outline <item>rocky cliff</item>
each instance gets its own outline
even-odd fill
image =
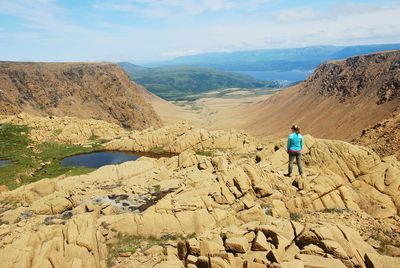
[[[119,165],[106,166],[86,175],[46,179],[0,194],[0,260],[3,267],[107,267],[191,267],[396,267],[400,262],[400,217],[400,163],[393,157],[381,158],[369,149],[340,141],[316,139],[310,136],[305,136],[304,162],[305,176],[292,178],[282,176],[288,166],[284,139],[264,144],[245,134],[232,131],[208,131],[185,124],[177,124],[157,129],[122,133],[120,129],[110,129],[109,137],[116,137],[105,145],[110,149],[150,151],[154,146],[179,155],[154,159],[145,157]],[[59,118],[53,120],[46,118],[42,121],[56,129],[62,124],[80,124],[75,120]],[[83,133],[97,132],[100,125],[82,123]],[[36,123],[41,120],[21,117],[7,121],[23,124],[25,119]],[[48,131],[38,129],[37,136]]]
[[[301,91],[307,94],[313,92],[317,92],[323,96],[333,96],[337,98],[339,102],[354,101],[356,97],[360,97],[364,99],[371,99],[375,100],[377,104],[383,104],[394,100],[398,97],[400,89],[400,51],[393,51],[361,56],[357,56],[349,58],[343,61],[339,61],[329,62],[321,64],[309,78],[305,82],[304,87]]]
[[[305,82],[281,92],[249,108],[249,114],[257,114],[243,127],[254,134],[272,136],[286,135],[291,125],[295,123],[300,125],[305,132],[319,137],[349,140],[358,137],[361,130],[382,120],[389,116],[400,104],[399,92],[400,88],[400,51],[391,51],[354,57],[342,61],[328,62],[320,65]]]
[[[355,143],[372,148],[373,150],[381,156],[385,156],[394,155],[400,160],[400,114],[397,110],[389,117],[369,127],[362,130],[360,137],[354,140]]]
[[[92,118],[117,123],[126,128],[142,129],[147,127],[160,125],[160,121],[158,116],[150,105],[144,99],[148,93],[144,88],[130,81],[128,77],[118,65],[103,63],[26,63],[0,62],[0,114],[16,114],[22,111],[38,115],[74,116],[87,119]]]

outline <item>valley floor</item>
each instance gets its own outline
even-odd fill
[[[156,111],[160,116],[165,125],[173,124],[182,121],[187,121],[194,126],[211,130],[233,129],[246,132],[252,134],[260,131],[259,129],[246,127],[246,123],[248,119],[257,117],[257,112],[251,109],[252,105],[265,100],[271,96],[269,92],[264,93],[265,95],[252,94],[251,90],[237,89],[226,89],[230,92],[221,97],[216,94],[205,94],[200,98],[194,101],[182,101],[170,102],[157,98],[155,98],[150,101]]]

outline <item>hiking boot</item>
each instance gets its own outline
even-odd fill
[[[291,177],[292,175],[288,173],[283,175],[286,177]]]

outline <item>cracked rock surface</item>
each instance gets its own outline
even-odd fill
[[[399,255],[400,163],[393,157],[381,158],[370,149],[339,141],[323,140],[305,136],[305,149],[303,155],[305,177],[283,177],[287,167],[287,156],[283,139],[263,145],[247,134],[230,131],[206,131],[182,123],[154,130],[135,131],[114,139],[106,145],[110,149],[149,151],[156,146],[179,155],[157,159],[145,157],[118,165],[105,166],[89,174],[70,177],[62,176],[55,179],[45,179],[1,194],[0,227],[0,262],[3,267],[106,267],[110,262],[111,247],[124,237],[136,238],[135,250],[120,251],[110,264],[116,267],[278,267],[378,267],[383,263],[400,263]],[[295,179],[303,184],[301,191],[293,185]],[[199,150],[211,151],[210,157],[198,154]],[[160,239],[164,243],[150,244],[154,239]]]

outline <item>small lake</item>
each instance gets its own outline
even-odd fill
[[[5,165],[11,164],[11,160],[0,160],[0,167],[7,166]]]
[[[61,165],[65,167],[70,167],[72,166],[77,167],[81,167],[98,168],[107,165],[112,165],[124,163],[124,162],[137,160],[141,156],[136,153],[125,152],[115,151],[103,151],[99,152],[94,152],[67,157],[61,160]]]

